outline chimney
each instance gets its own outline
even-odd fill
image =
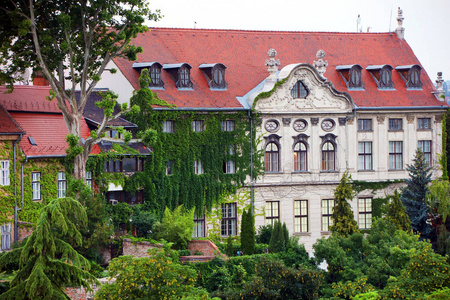
[[[397,18],[398,26],[395,30],[395,34],[396,33],[399,39],[404,39],[404,33],[405,29],[403,26],[403,22],[404,18],[403,15],[403,11],[398,6],[398,16]]]
[[[33,86],[49,86],[49,81],[46,79],[44,77],[41,71],[35,71],[33,75]]]
[[[443,88],[443,85],[444,81],[442,76],[442,72],[438,72],[437,75],[436,86],[436,90],[433,92],[432,92],[439,101],[445,101],[445,92]]]

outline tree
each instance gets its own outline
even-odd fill
[[[412,165],[407,165],[407,169],[409,173],[409,178],[405,180],[407,186],[402,189],[401,199],[406,208],[407,213],[411,222],[411,226],[413,230],[420,233],[421,238],[428,239],[433,242],[435,239],[435,235],[431,226],[427,222],[429,215],[429,208],[425,200],[428,192],[428,185],[431,181],[431,175],[430,171],[431,169],[426,162],[423,153],[420,149],[417,149]]]
[[[391,202],[388,206],[388,210],[386,218],[391,222],[391,223],[396,225],[397,229],[401,229],[405,231],[407,231],[411,230],[411,223],[407,214],[406,213],[406,209],[404,205],[402,203],[400,199],[400,195],[398,193],[395,189],[394,194],[391,198]]]
[[[101,140],[107,130],[107,123],[130,109],[126,104],[122,105],[120,113],[113,115],[117,100],[110,92],[97,104],[104,109],[104,118],[101,125],[83,143],[80,134],[80,127],[86,102],[113,58],[120,57],[135,60],[137,53],[142,52],[142,48],[134,46],[130,42],[138,34],[147,30],[143,23],[147,20],[159,20],[159,11],[152,13],[145,0],[104,0],[98,1],[78,0],[56,1],[25,1],[11,0],[2,2],[0,31],[2,31],[0,65],[4,66],[0,75],[0,82],[7,82],[12,89],[12,83],[17,79],[15,74],[23,74],[27,68],[32,68],[34,72],[40,72],[48,80],[52,90],[52,94],[62,112],[69,134],[72,138],[71,147],[74,160],[74,179],[81,179],[85,177],[85,166],[92,147]],[[79,100],[74,96],[77,87],[81,90]],[[116,69],[110,69],[110,73],[115,73]]]
[[[437,250],[440,254],[445,255],[450,253],[450,183],[448,180],[437,179],[433,181],[429,188],[429,192],[426,201],[429,206],[429,220],[434,230],[437,237]]]
[[[245,255],[250,255],[254,254],[255,250],[255,238],[254,217],[250,209],[248,211],[244,210],[243,215],[242,213],[241,235],[241,247]]]
[[[169,242],[173,242],[173,248],[179,250],[188,248],[188,243],[192,238],[194,223],[194,210],[186,211],[182,205],[179,205],[173,212],[168,208],[166,208],[162,221],[154,224],[155,233],[157,239],[163,239]]]
[[[61,287],[72,286],[82,286],[90,290],[90,285],[99,282],[87,271],[91,268],[89,262],[72,248],[70,243],[81,244],[83,238],[77,228],[86,226],[87,218],[85,209],[79,202],[71,198],[62,198],[53,200],[42,209],[35,229],[24,245],[0,257],[0,272],[7,270],[14,258],[19,258],[19,268],[10,284],[11,288],[6,292],[0,295],[0,299],[68,299]]]
[[[280,252],[285,250],[285,239],[284,241],[285,236],[280,221],[276,220],[274,223],[272,234],[270,240],[268,249],[270,253],[275,253]]]
[[[339,184],[336,188],[334,192],[334,196],[335,204],[332,215],[333,225],[329,227],[333,233],[337,233],[345,236],[359,231],[357,223],[354,218],[354,214],[348,201],[353,198],[353,190],[351,184],[348,182],[351,180],[350,176],[346,170],[341,179]]]

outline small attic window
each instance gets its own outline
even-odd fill
[[[29,136],[28,138],[31,145],[33,146],[37,146],[37,144],[34,139],[33,137]]]
[[[213,64],[201,64],[199,67],[202,71],[205,76],[206,79],[211,90],[224,90],[227,88],[227,84],[225,78],[225,72],[226,66],[220,63],[217,63]]]
[[[175,82],[176,87],[179,89],[192,89],[193,84],[192,83],[190,77],[190,69],[192,68],[189,64],[185,63],[182,63],[178,64],[165,64],[163,65],[163,69],[167,71]]]
[[[337,66],[336,69],[340,73],[349,89],[362,89],[363,87],[361,76],[361,72],[362,68],[360,65],[354,64],[356,65],[347,65]]]
[[[408,65],[406,66],[399,66],[395,68],[397,70],[404,81],[408,89],[421,89],[422,87],[422,83],[420,79],[420,74],[422,67],[418,65]]]
[[[149,70],[149,74],[151,81],[149,85],[150,88],[164,88],[164,83],[161,78],[161,72],[162,66],[160,63],[156,62],[144,62],[142,63],[133,63],[132,67],[138,71],[140,74],[143,68],[145,68]]]
[[[382,65],[374,66],[376,65],[371,65],[366,68],[371,74],[372,76],[375,80],[379,89],[394,89],[394,85],[392,79],[392,70],[393,68],[389,65]]]
[[[307,95],[308,97],[309,92],[307,88],[302,81],[299,80],[294,86],[291,91],[291,94],[294,99],[298,99],[298,98],[302,99],[306,99]]]

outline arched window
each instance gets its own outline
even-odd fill
[[[274,142],[271,142],[267,144],[265,151],[265,168],[266,172],[278,172],[279,170],[279,149],[278,145]]]
[[[392,76],[392,70],[390,66],[384,66],[380,71],[380,80],[379,87],[382,88],[391,88],[393,87]]]
[[[413,66],[409,71],[408,75],[409,77],[409,81],[407,84],[408,87],[417,88],[423,87],[420,79],[420,74],[421,68],[418,66]]]
[[[179,83],[180,81],[180,87],[189,87],[190,85],[190,74],[189,70],[185,67],[181,67],[180,70],[180,74],[179,79],[180,77]]]
[[[361,67],[358,65],[354,65],[350,70],[350,74],[349,87],[358,88],[362,87],[361,74]]]
[[[150,69],[150,75],[151,81],[150,86],[161,86],[161,69],[159,66],[155,65],[153,65]]]
[[[294,86],[292,90],[291,89],[291,94],[294,99],[299,98],[304,99],[308,96],[309,92],[305,85],[304,85],[302,81],[298,81]]]
[[[304,142],[297,142],[294,147],[294,171],[307,171],[307,148]]]
[[[335,170],[335,146],[329,140],[322,145],[322,170]]]
[[[224,69],[220,67],[217,67],[213,69],[213,77],[214,85],[218,87],[225,87],[224,70]]]

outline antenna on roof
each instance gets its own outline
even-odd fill
[[[197,22],[195,20],[194,23],[194,29],[196,29]]]

